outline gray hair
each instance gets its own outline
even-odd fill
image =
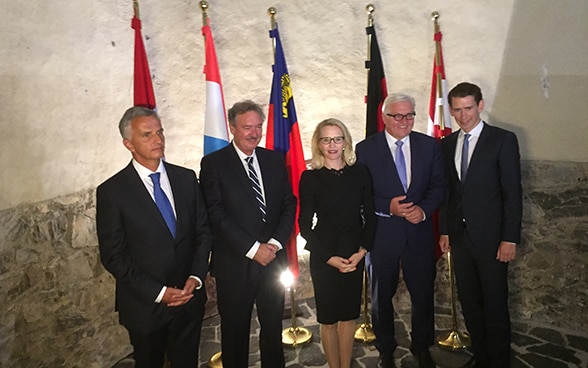
[[[265,121],[265,115],[260,105],[250,100],[245,100],[235,103],[228,111],[228,118],[230,126],[236,126],[236,122],[235,120],[238,115],[244,114],[251,111],[255,111],[259,116],[262,122]]]
[[[387,96],[382,105],[382,113],[385,113],[387,107],[395,103],[402,102],[409,102],[414,110],[415,106],[415,99],[412,97],[406,94],[398,93],[394,93]]]
[[[130,139],[130,127],[132,120],[138,117],[154,116],[161,124],[160,116],[153,110],[145,107],[139,106],[135,106],[126,110],[121,119],[119,123],[119,130],[122,137],[126,139]]]

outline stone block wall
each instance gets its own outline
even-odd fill
[[[9,368],[36,367],[109,367],[132,351],[126,332],[118,323],[113,307],[114,281],[100,264],[94,223],[95,209],[94,190],[89,190],[33,204],[23,204],[17,207],[0,211],[0,322],[0,367]],[[579,326],[588,326],[588,318],[585,313],[588,296],[587,288],[588,238],[588,163],[523,162],[524,202],[523,241],[516,259],[510,266],[511,311],[513,320],[529,320],[587,335],[588,331],[578,331]],[[441,306],[449,306],[450,300],[445,260],[440,260],[438,269],[436,303]],[[309,276],[302,275],[299,297],[304,298],[312,295]],[[301,270],[306,268],[307,258],[301,257]]]

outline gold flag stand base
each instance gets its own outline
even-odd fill
[[[456,331],[451,331],[446,335],[440,336],[438,340],[438,345],[445,348],[449,348],[455,350],[459,349],[463,349],[470,346],[470,339],[469,335],[465,333],[461,334]]]
[[[360,341],[364,343],[370,343],[374,341],[376,337],[371,324],[369,323],[363,323],[358,325],[354,335],[354,339],[358,341]]]
[[[221,368],[223,367],[222,362],[222,354],[223,353],[220,352],[216,353],[210,358],[208,366],[211,368]]]
[[[312,338],[312,333],[308,329],[301,327],[289,327],[291,328],[284,329],[282,333],[282,342],[284,345],[293,346],[293,347],[298,345],[308,343]]]

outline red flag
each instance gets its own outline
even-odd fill
[[[366,61],[365,66],[368,71],[368,83],[366,101],[367,106],[366,113],[366,129],[365,136],[367,137],[383,130],[384,124],[382,114],[382,106],[383,102],[387,96],[387,88],[383,65],[374,26],[370,26],[366,28],[366,33],[371,36],[370,49],[370,60]]]
[[[434,61],[433,70],[431,92],[428,125],[428,134],[438,140],[451,134],[452,130],[449,110],[447,85],[446,81],[441,42],[442,38],[442,34],[438,29],[433,37],[436,45],[436,53]],[[435,248],[437,259],[443,254],[438,244],[440,235],[439,230],[439,214],[436,210],[432,218],[436,244]]]
[[[268,117],[266,140],[266,148],[276,151],[284,155],[291,186],[297,199],[299,198],[299,183],[302,173],[306,168],[301,142],[292,89],[277,25],[274,30],[270,30],[270,38],[275,38],[275,62],[273,66],[273,76]],[[290,237],[286,246],[290,270],[296,279],[298,275],[298,259],[296,241],[299,230],[297,219],[300,206],[297,206],[296,220]]]
[[[141,20],[135,16],[133,16],[131,25],[135,32],[134,65],[134,106],[143,106],[151,109],[155,109],[156,105],[150,72],[141,31]]]

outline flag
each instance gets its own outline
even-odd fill
[[[156,105],[150,72],[141,31],[141,21],[136,15],[133,16],[131,25],[135,32],[134,61],[134,106],[142,106],[151,109],[155,109]]]
[[[221,80],[212,33],[210,27],[209,20],[207,17],[207,24],[201,28],[205,41],[205,65],[203,71],[206,77],[206,104],[204,134],[204,156],[228,145],[228,136],[226,112]]]
[[[440,139],[452,133],[448,100],[447,96],[448,92],[445,74],[442,49],[441,42],[443,34],[439,31],[434,34],[434,39],[436,43],[436,54],[433,67],[431,90],[428,125],[428,135]]]
[[[276,151],[285,156],[285,160],[291,186],[297,199],[299,198],[299,183],[302,173],[306,168],[302,147],[297,117],[291,85],[277,24],[270,32],[270,38],[275,39],[275,61],[273,67],[273,76],[270,99],[266,139],[266,148]],[[298,259],[296,243],[296,238],[299,232],[298,223],[296,220],[292,233],[286,246],[289,268],[296,279],[298,275]],[[296,219],[298,218],[299,207],[297,206]]]
[[[374,26],[366,27],[366,33],[371,36],[370,49],[370,60],[366,60],[365,67],[368,71],[368,80],[367,95],[365,101],[367,105],[366,114],[366,129],[365,136],[367,137],[383,130],[384,124],[382,114],[382,104],[387,96],[387,88],[383,65]]]
[[[428,128],[428,135],[429,135],[439,140],[451,134],[452,130],[449,110],[447,86],[445,75],[443,57],[441,44],[442,36],[441,32],[437,30],[434,35],[434,39],[436,46],[436,54],[434,60],[429,111]],[[435,211],[432,217],[433,227],[435,238],[435,250],[437,259],[441,258],[442,252],[438,244],[440,235],[439,228],[439,212]]]

